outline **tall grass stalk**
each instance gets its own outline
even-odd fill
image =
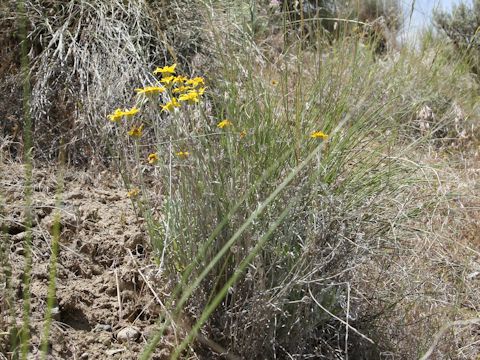
[[[51,326],[53,318],[53,310],[55,307],[57,300],[56,294],[57,286],[57,272],[58,266],[59,244],[61,232],[61,222],[62,200],[64,189],[64,178],[66,154],[64,145],[62,144],[60,151],[57,174],[56,188],[55,211],[51,233],[50,263],[49,270],[49,280],[47,294],[47,306],[45,312],[43,331],[40,343],[41,359],[43,360],[47,359],[49,348],[49,341]]]
[[[25,171],[25,183],[24,187],[25,201],[25,206],[24,210],[25,216],[25,224],[26,234],[24,243],[25,255],[25,261],[23,279],[23,323],[21,331],[21,356],[22,360],[26,360],[28,355],[30,342],[30,311],[31,295],[30,290],[32,262],[32,223],[33,219],[32,208],[32,184],[33,156],[31,106],[30,70],[28,54],[29,50],[29,44],[27,34],[27,17],[24,0],[18,1],[18,29],[21,40],[21,68],[23,88],[23,143]]]
[[[2,295],[2,311],[6,311],[3,313],[11,318],[9,319],[15,319],[15,305],[14,288],[12,282],[12,267],[9,261],[8,255],[9,253],[7,237],[8,230],[6,224],[4,224],[0,230],[1,237],[0,250],[0,262],[2,270],[1,279],[4,284]],[[10,328],[7,334],[6,331],[10,325],[7,319],[4,318],[2,322],[3,328],[6,332],[1,335],[9,335],[9,342],[11,349],[14,349],[14,359],[18,359],[19,330],[16,325]],[[0,194],[0,214],[5,217],[4,208],[4,197]]]

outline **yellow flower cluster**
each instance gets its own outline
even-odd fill
[[[138,108],[134,106],[133,108],[129,109],[122,110],[119,108],[115,110],[112,114],[108,115],[109,120],[113,122],[117,122],[121,120],[124,117],[131,117],[139,112]]]
[[[168,90],[169,88],[171,94],[170,99],[165,105],[162,105],[162,111],[171,112],[176,108],[181,107],[181,102],[188,104],[194,104],[199,103],[201,97],[204,93],[205,90],[204,85],[204,79],[201,77],[195,77],[190,79],[182,75],[176,75],[176,64],[175,64],[161,68],[157,68],[154,72],[154,74],[161,74],[162,78],[159,80]],[[174,95],[178,95],[177,99]]]
[[[171,112],[175,109],[181,107],[182,103],[191,104],[196,104],[200,102],[200,97],[205,93],[204,80],[202,77],[195,77],[190,79],[182,75],[176,75],[176,70],[177,64],[163,66],[156,68],[153,73],[156,75],[160,74],[161,78],[158,85],[144,87],[135,89],[137,95],[144,95],[148,96],[159,95],[163,93],[167,93],[170,100],[163,105],[161,105],[162,111]],[[129,118],[137,114],[140,110],[136,105],[130,109],[123,109],[118,108],[106,117],[112,122],[120,122],[124,117]],[[143,130],[143,125],[138,126],[134,126],[128,131],[128,135],[134,138],[141,138]]]
[[[165,112],[173,112],[184,105],[193,105],[198,104],[205,92],[205,80],[201,77],[188,78],[185,76],[177,74],[176,70],[177,64],[156,68],[153,73],[161,76],[156,85],[134,89],[138,96],[147,96],[150,101],[154,100],[157,95],[159,99],[167,99],[168,101],[160,104],[161,110]],[[131,118],[141,111],[136,105],[131,108],[127,109],[116,108],[112,113],[107,116],[111,122],[119,122],[124,118]],[[247,129],[238,129],[236,124],[226,118],[217,123],[217,128],[227,131],[230,126],[232,129],[231,134],[235,133],[240,140],[244,138],[251,132]],[[140,121],[135,121],[130,127],[127,133],[131,138],[137,139],[141,138],[144,128],[144,124]],[[160,160],[157,152],[153,152],[148,155],[144,161],[152,166],[157,164]],[[315,139],[320,139],[325,141],[330,137],[322,131],[314,131],[310,133],[310,138]],[[188,150],[178,150],[173,154],[180,159],[187,159],[191,155]],[[133,199],[138,197],[140,193],[139,188],[131,188],[126,195]],[[279,82],[276,80],[271,80],[271,85],[276,86]],[[145,101],[140,101],[136,104],[143,104]]]
[[[127,197],[130,198],[134,198],[138,197],[139,193],[140,195],[140,190],[137,188],[132,188],[131,190],[127,192]]]

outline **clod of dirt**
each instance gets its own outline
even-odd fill
[[[62,211],[59,224],[61,230],[66,229],[71,230],[75,232],[77,229],[79,221],[76,215],[68,211]],[[51,213],[42,220],[43,224],[42,225],[50,232],[48,233],[53,233],[54,226],[57,221],[57,217],[55,213]]]
[[[18,233],[12,236],[11,239],[13,243],[17,243],[25,241],[25,240],[27,237],[27,232],[25,231]]]
[[[116,354],[124,351],[123,347],[122,349],[111,349],[106,351],[105,354],[108,356],[112,356]]]
[[[140,332],[137,328],[128,326],[124,328],[117,333],[117,340],[121,342],[136,341],[140,336]]]

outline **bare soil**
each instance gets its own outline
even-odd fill
[[[136,359],[150,337],[154,334],[164,299],[168,297],[168,281],[162,278],[151,259],[152,253],[147,238],[142,230],[143,220],[136,217],[131,201],[127,197],[120,180],[112,177],[111,173],[74,172],[70,171],[64,176],[64,190],[61,197],[61,207],[56,207],[55,196],[57,188],[56,169],[35,169],[33,176],[33,203],[32,272],[30,289],[31,297],[31,340],[30,357],[36,360],[45,321],[53,226],[56,209],[61,208],[61,230],[58,263],[56,302],[51,329],[49,359]],[[0,320],[0,357],[11,358],[10,334],[22,324],[22,301],[25,288],[22,278],[24,273],[27,235],[25,224],[25,168],[18,164],[2,164],[0,168],[0,195],[4,206],[0,219],[4,232],[2,242],[4,246],[2,280],[3,286],[10,266],[12,272],[10,288],[2,288],[0,303],[3,316]],[[167,359],[177,335],[171,328],[164,336],[153,359]],[[121,336],[130,330],[131,338]],[[14,298],[10,307],[8,294]]]

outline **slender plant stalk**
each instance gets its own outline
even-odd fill
[[[52,233],[49,278],[49,283],[47,293],[47,306],[45,316],[43,332],[40,347],[42,360],[47,359],[49,348],[49,339],[52,321],[52,313],[56,303],[56,291],[59,248],[59,244],[61,232],[61,217],[62,197],[64,189],[65,153],[65,147],[62,140],[62,144],[60,147],[60,152],[57,176],[57,182],[55,208],[54,221],[52,229]]]
[[[23,142],[25,173],[25,183],[24,187],[25,201],[25,224],[26,234],[24,243],[25,255],[25,259],[23,279],[23,324],[21,334],[21,356],[22,360],[26,360],[28,355],[30,339],[30,317],[31,295],[30,291],[32,262],[32,223],[33,219],[32,210],[32,181],[33,161],[32,126],[31,109],[30,105],[31,101],[30,71],[28,55],[28,49],[29,45],[27,35],[27,17],[25,4],[25,0],[20,0],[17,5],[18,17],[18,25],[21,42],[21,71],[23,78]]]

